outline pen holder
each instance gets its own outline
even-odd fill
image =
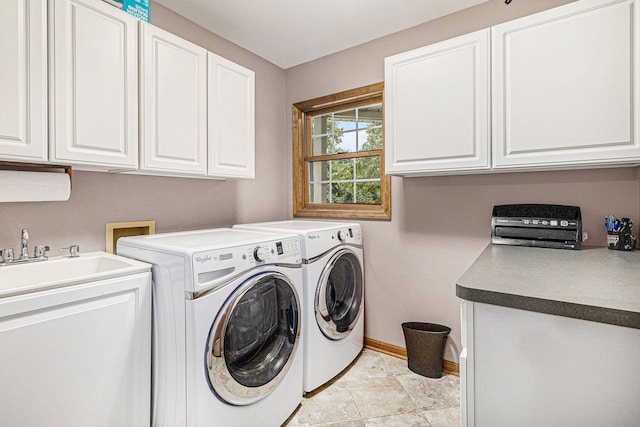
[[[622,232],[608,231],[607,240],[607,245],[609,249],[613,250],[617,250],[630,251],[635,249],[636,243],[636,238],[631,234],[627,232]]]

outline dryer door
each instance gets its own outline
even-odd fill
[[[350,249],[341,249],[330,258],[320,277],[315,296],[315,312],[317,324],[324,335],[329,339],[338,340],[348,335],[355,325],[360,315],[363,302],[363,269],[357,256]]]
[[[243,283],[228,299],[218,315],[209,333],[206,357],[206,366],[210,388],[223,401],[236,405],[246,405],[256,402],[269,394],[285,377],[295,355],[300,337],[300,308],[299,297],[293,285],[286,276],[276,272],[267,272],[252,277]]]

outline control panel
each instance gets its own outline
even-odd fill
[[[284,239],[262,242],[252,245],[246,245],[229,248],[204,251],[194,254],[192,265],[195,283],[201,288],[215,286],[216,283],[222,283],[229,277],[237,275],[263,265],[275,264],[288,265],[300,265],[302,261],[299,240],[296,236]]]
[[[520,226],[524,226],[567,227],[574,227],[578,225],[578,222],[574,220],[559,219],[539,218],[516,218],[512,219],[498,218],[495,221],[496,224],[505,225]]]
[[[361,229],[359,226],[350,224],[340,228],[335,228],[306,232],[305,239],[305,244],[303,248],[303,257],[306,261],[324,253],[331,249],[341,245],[346,245],[361,246],[363,242]]]

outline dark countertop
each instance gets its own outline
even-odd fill
[[[596,248],[584,247],[580,250],[547,249],[490,244],[457,282],[456,295],[466,300],[622,326],[640,329],[640,252],[613,251],[606,248]]]

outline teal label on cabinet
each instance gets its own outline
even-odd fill
[[[123,0],[122,10],[146,22],[149,22],[149,0]]]

